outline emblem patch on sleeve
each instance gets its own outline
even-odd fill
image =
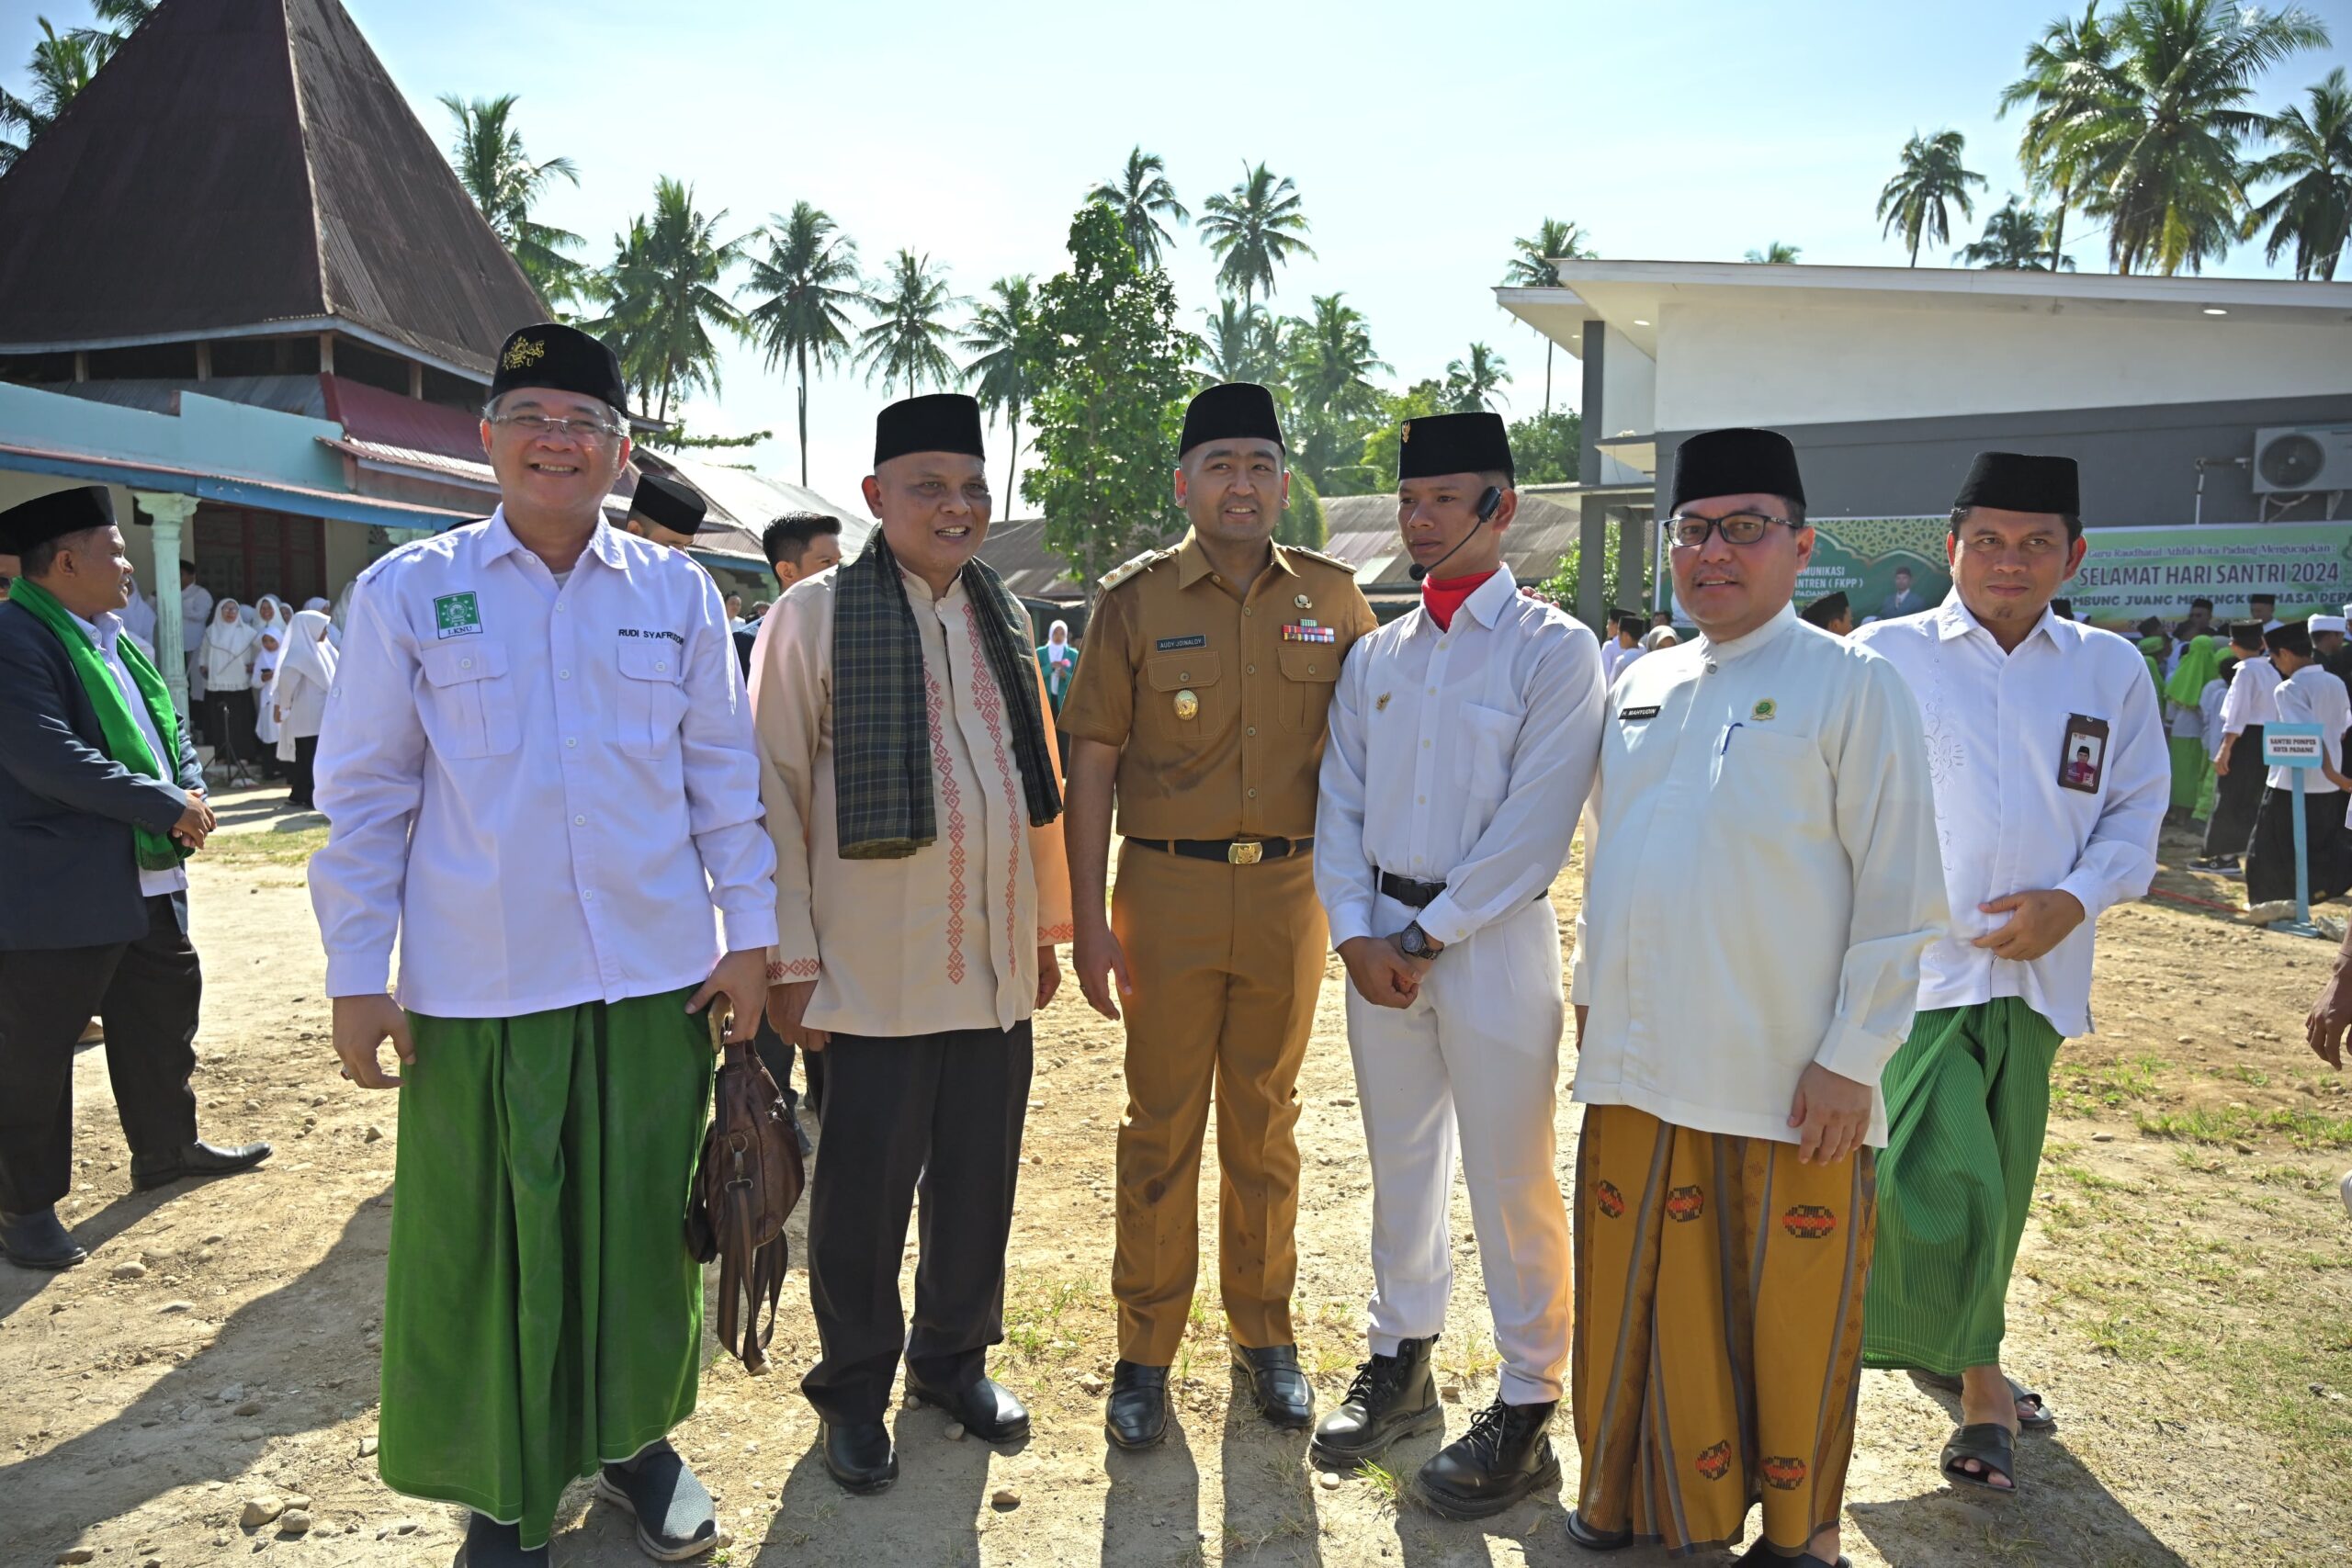
[[[476,594],[471,591],[437,597],[434,602],[436,639],[442,639],[469,635],[481,635],[482,630]]]

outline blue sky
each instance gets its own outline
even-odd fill
[[[521,94],[517,120],[535,156],[569,155],[581,166],[580,187],[558,186],[541,216],[586,235],[597,261],[664,173],[688,180],[730,237],[807,198],[833,215],[876,272],[903,245],[930,254],[967,296],[1010,273],[1057,271],[1069,217],[1091,184],[1115,172],[1135,142],[1163,154],[1181,197],[1193,208],[1260,159],[1297,182],[1319,255],[1284,272],[1275,307],[1305,313],[1309,294],[1340,290],[1369,317],[1375,347],[1403,382],[1435,374],[1481,339],[1508,360],[1512,415],[1543,405],[1543,342],[1491,303],[1513,240],[1548,215],[1577,220],[1606,257],[1729,260],[1775,239],[1800,245],[1806,263],[1903,264],[1872,214],[1876,196],[1911,131],[1956,127],[1990,186],[1961,243],[2019,182],[2015,123],[1996,118],[1996,96],[2063,0],[1654,1],[1634,4],[1261,4],[1221,13],[1200,7],[1042,4],[828,6],[722,0],[345,0],[436,139],[449,131],[437,95]],[[797,474],[791,384],[746,350],[728,356],[722,395],[688,409],[699,433],[777,432],[744,457],[783,478]],[[882,393],[843,370],[811,386],[811,484],[853,506]],[[2260,96],[2274,110],[2352,54],[2352,0],[2317,0],[2336,43],[2277,73]],[[79,24],[85,0],[0,0],[0,80],[18,87],[34,13]],[[1180,230],[1172,271],[1190,326],[1214,300],[1211,259],[1189,231]],[[2076,215],[2067,247],[2089,268],[2103,265],[2103,236]],[[2259,243],[2235,250],[2217,273],[2263,274]],[[1575,367],[1561,355],[1555,400],[1574,402]]]

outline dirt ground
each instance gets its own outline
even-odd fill
[[[2231,902],[2236,886],[2167,870],[2159,899],[2111,911],[2102,923],[2095,1036],[2065,1045],[2044,1174],[2011,1300],[2011,1364],[2064,1417],[2055,1434],[2021,1442],[2022,1498],[1955,1495],[1934,1469],[1954,1405],[1898,1375],[1867,1374],[1845,1540],[1858,1565],[2314,1563],[2336,1559],[2352,1525],[2352,1228],[2334,1188],[2352,1158],[2352,1096],[2303,1047],[2300,1021],[2326,968],[2328,944],[2241,928],[2182,898]],[[390,1495],[373,1474],[378,1328],[397,1107],[338,1079],[301,865],[322,825],[252,795],[225,801],[232,826],[194,866],[195,920],[209,977],[197,1083],[209,1135],[277,1143],[263,1174],[134,1195],[97,1049],[77,1064],[77,1185],[63,1212],[93,1258],[56,1278],[0,1267],[0,1563],[207,1564],[265,1555],[296,1563],[447,1563],[461,1534],[457,1512]],[[1034,1437],[1010,1452],[949,1436],[936,1411],[899,1413],[903,1478],[881,1497],[849,1498],[824,1476],[797,1382],[816,1347],[797,1268],[765,1380],[715,1359],[679,1444],[719,1498],[727,1562],[776,1564],[1461,1564],[1578,1562],[1562,1529],[1577,1464],[1565,1409],[1555,1432],[1572,1483],[1481,1527],[1448,1523],[1399,1500],[1396,1483],[1439,1444],[1431,1436],[1394,1455],[1395,1472],[1318,1478],[1298,1436],[1275,1435],[1233,1399],[1214,1299],[1196,1303],[1170,1442],[1140,1457],[1106,1452],[1092,1382],[1112,1371],[1113,1141],[1122,1105],[1119,1038],[1069,988],[1040,1022],[1028,1158],[1012,1250],[1007,1340],[991,1367],[1035,1411]],[[1301,1343],[1324,1407],[1340,1399],[1360,1350],[1370,1194],[1333,963],[1302,1085]],[[1495,1362],[1465,1204],[1456,1187],[1456,1296],[1441,1351],[1453,1433],[1491,1396]],[[558,1564],[640,1563],[625,1519],[578,1487],[558,1525]],[[248,1497],[306,1498],[315,1525],[302,1537],[238,1523]],[[1572,1168],[1576,1118],[1564,1092],[1559,1119],[1562,1179]],[[1565,918],[1576,898],[1573,869],[1554,892]],[[2187,839],[2166,840],[2168,867],[2190,858]]]

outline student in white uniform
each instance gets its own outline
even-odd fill
[[[402,1086],[382,1348],[379,1474],[393,1491],[472,1508],[463,1557],[472,1568],[545,1565],[551,1521],[571,1482],[594,1475],[597,1495],[633,1514],[639,1548],[665,1562],[707,1553],[717,1542],[712,1501],[664,1436],[694,1410],[700,1376],[702,1280],[682,1223],[707,1113],[713,1059],[704,1010],[726,998],[734,1043],[751,1042],[763,1009],[765,949],[775,940],[774,852],[762,822],[758,751],[715,582],[687,558],[613,530],[599,509],[629,450],[623,381],[613,351],[575,329],[548,322],[518,330],[503,347],[481,434],[502,500],[492,517],[394,550],[360,577],[316,752],[316,800],[333,828],[309,868],[343,1070],[364,1089]],[[379,1047],[394,1043],[401,1077],[384,1075]],[[385,989],[398,940],[399,1001]]]
[[[1511,456],[1500,417],[1477,412],[1409,420],[1400,434],[1399,525],[1423,585],[1423,605],[1358,642],[1341,669],[1321,772],[1315,880],[1352,984],[1346,1016],[1374,1184],[1369,1355],[1343,1404],[1318,1423],[1312,1449],[1318,1463],[1351,1469],[1400,1438],[1443,1423],[1430,1364],[1452,1284],[1448,1197],[1459,1146],[1501,1367],[1498,1396],[1462,1437],[1420,1468],[1418,1493],[1437,1512],[1465,1519],[1499,1513],[1560,1473],[1547,1436],[1569,1349],[1567,1220],[1555,1177],[1555,1089],[1563,1012],[1557,927],[1546,893],[1565,861],[1591,777],[1603,693],[1596,639],[1563,612],[1521,594],[1500,555],[1517,504]]]
[[[1584,1474],[1567,1534],[1589,1550],[1657,1540],[1679,1555],[1737,1542],[1760,1499],[1763,1538],[1744,1561],[1838,1564],[1838,1529],[1860,1372],[1860,1315],[1872,1235],[1874,1148],[1887,1140],[1880,1073],[1911,1029],[1922,951],[1947,923],[1928,757],[1917,706],[1891,662],[1797,619],[1790,598],[1815,544],[1793,448],[1776,432],[1729,429],[1690,437],[1677,452],[1668,531],[1677,604],[1700,628],[1694,642],[1643,659],[1610,692],[1597,787],[1598,821],[1573,974],[1580,1037],[1574,1097],[1588,1106],[1577,1153],[1575,1415]]]
[[[2268,656],[2264,633],[2258,623],[2248,621],[2232,627],[2232,649],[2238,662],[2222,707],[2222,739],[2214,757],[2218,798],[2205,833],[2202,857],[2191,863],[2191,870],[2236,874],[2255,828],[2265,776],[2262,761],[2264,728],[2278,719],[2276,695],[2281,676]]]
[[[2000,1365],[2006,1293],[2030,1206],[2049,1110],[2051,1071],[2062,1039],[2088,1032],[2095,923],[2104,908],[2144,896],[2153,878],[2172,771],[2163,722],[2139,652],[2119,636],[2052,617],[2047,604],[2085,558],[2076,464],[2064,457],[1981,453],[1953,504],[1948,550],[1955,586],[1936,613],[1865,628],[1856,640],[1895,663],[1922,706],[1952,924],[1922,958],[1917,1019],[1883,1078],[1892,1135],[1879,1165],[1878,1236],[1865,1316],[1864,1365],[1921,1371],[1959,1386],[1962,1417],[1939,1460],[1945,1478],[1959,1484],[2014,1491],[2017,1428],[2052,1424],[2041,1396],[2007,1381]]]
[[[2347,782],[2344,772],[2343,738],[2352,722],[2352,703],[2344,682],[2320,665],[2305,622],[2282,624],[2265,634],[2271,663],[2282,678],[2275,693],[2275,723],[2317,725],[2322,732],[2323,767],[2304,771],[2302,783],[2309,901],[2313,904],[2342,895],[2352,883],[2352,861],[2343,843]],[[2272,919],[2290,913],[2296,888],[2293,769],[2269,767],[2245,866],[2249,911],[2272,905]]]

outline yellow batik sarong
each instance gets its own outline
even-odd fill
[[[1578,1512],[1598,1531],[1628,1529],[1679,1556],[1740,1541],[1750,1505],[1761,1501],[1764,1538],[1789,1554],[1839,1520],[1859,1392],[1863,1313],[1875,1213],[1875,1152],[1865,1148],[1831,1166],[1801,1164],[1796,1145],[1700,1133],[1621,1105],[1589,1107],[1579,1144],[1575,1204],[1575,1323],[1571,1394],[1583,1465]]]

